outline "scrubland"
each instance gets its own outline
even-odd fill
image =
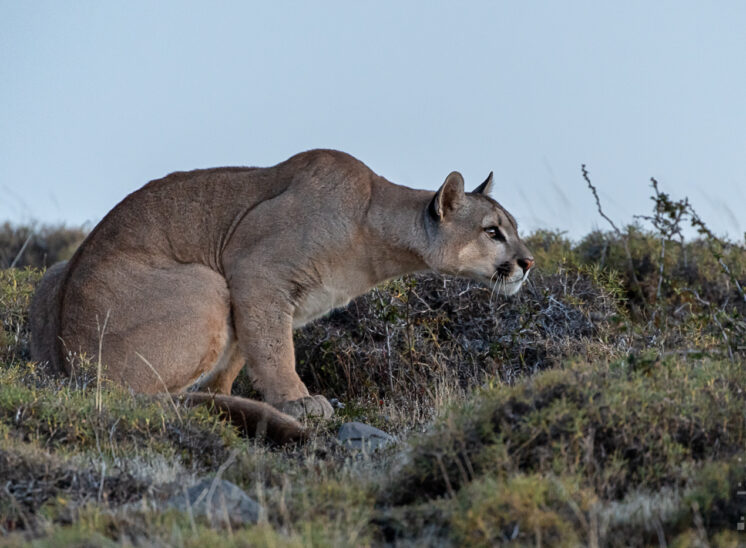
[[[37,230],[43,237],[29,237],[29,228],[2,227],[0,238],[0,452],[0,543],[9,545],[70,546],[110,545],[227,546],[346,545],[746,546],[746,531],[738,530],[746,514],[746,255],[744,244],[716,238],[685,200],[674,200],[654,186],[653,210],[624,227],[594,232],[575,242],[554,231],[539,231],[525,237],[538,265],[521,294],[506,299],[473,282],[434,275],[411,276],[388,282],[295,334],[298,369],[310,390],[343,403],[332,422],[311,423],[311,442],[287,448],[244,437],[205,409],[176,407],[168,397],[144,399],[98,378],[95,363],[68,379],[29,361],[28,303],[44,266],[71,253],[84,234],[62,228]],[[159,503],[182,484],[216,475],[236,483],[264,507],[258,524],[239,528],[215,527],[187,513],[163,509]],[[353,420],[365,422],[397,436],[397,444],[371,454],[351,452],[334,441],[339,424]],[[233,393],[252,396],[250,382],[241,376]],[[683,226],[694,226],[700,236],[689,240],[680,235]],[[25,241],[26,249],[14,268],[9,268]]]

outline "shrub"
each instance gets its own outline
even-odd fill
[[[41,277],[41,272],[33,269],[0,269],[0,363],[10,363],[29,359],[29,346],[30,330],[28,322],[28,309],[36,284]]]
[[[0,269],[7,268],[12,265],[20,268],[27,267],[44,268],[50,266],[59,261],[69,259],[88,232],[82,228],[68,228],[64,226],[14,226],[7,222],[0,226]]]

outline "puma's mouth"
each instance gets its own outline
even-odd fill
[[[509,262],[504,262],[497,266],[495,273],[495,278],[500,281],[504,282],[514,278],[513,273],[513,265]]]

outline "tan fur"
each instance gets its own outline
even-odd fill
[[[229,394],[234,379],[245,364],[254,386],[275,407],[297,416],[305,414],[331,415],[332,408],[323,396],[311,396],[295,370],[292,330],[363,293],[383,280],[427,269],[479,279],[506,294],[517,291],[534,261],[517,235],[514,218],[484,193],[491,184],[491,177],[473,193],[464,193],[462,176],[452,172],[437,193],[398,186],[377,175],[356,159],[339,151],[317,150],[299,154],[271,168],[222,168],[173,174],[152,182],[125,198],[97,225],[69,262],[50,268],[38,289],[31,307],[32,355],[38,361],[48,361],[69,373],[78,355],[97,356],[103,322],[102,357],[109,378],[140,393],[207,391],[184,396],[194,403],[214,402],[215,406],[250,425],[247,429],[265,428],[276,440],[302,439],[302,427],[293,419],[257,402],[212,394]],[[504,243],[488,236],[484,229],[499,226]]]

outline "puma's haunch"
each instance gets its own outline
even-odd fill
[[[336,150],[306,151],[270,168],[222,168],[175,173],[150,183],[125,198],[92,231],[68,263],[52,266],[42,280],[31,305],[32,355],[37,361],[47,361],[69,373],[81,355],[96,359],[100,344],[107,377],[135,391],[148,394],[169,391],[192,403],[210,403],[250,431],[260,429],[279,442],[303,438],[303,427],[287,414],[331,416],[332,408],[324,396],[311,396],[295,370],[292,331],[389,278],[424,270],[469,277],[490,285],[503,295],[517,292],[533,264],[533,257],[519,238],[513,217],[488,195],[493,176],[467,194],[460,173],[452,172],[437,192],[410,189],[389,182],[352,157]],[[232,383],[244,365],[253,384],[270,405],[230,396]]]

